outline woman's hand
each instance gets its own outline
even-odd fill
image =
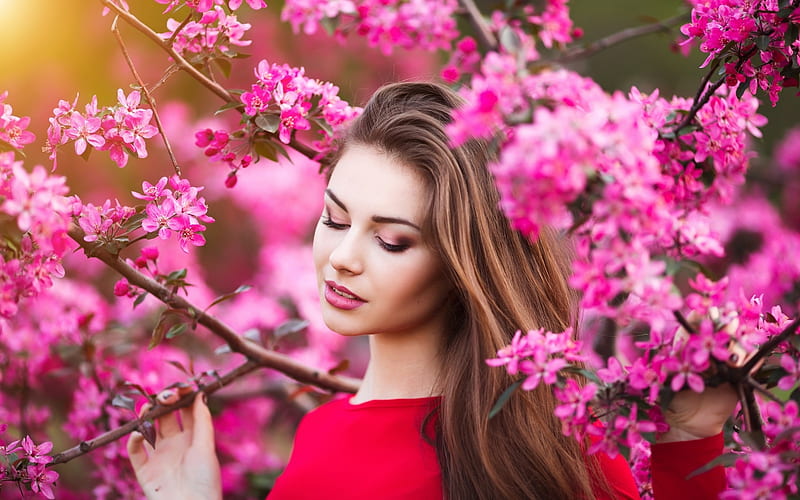
[[[701,394],[687,389],[676,394],[664,414],[665,419],[670,426],[670,430],[658,436],[656,442],[667,442],[700,439],[713,436],[721,432],[726,421],[732,414],[735,408],[738,398],[733,388],[728,383],[715,387],[706,387]]]
[[[137,478],[149,500],[162,499],[168,500],[181,499],[193,500],[208,499],[222,499],[221,490],[220,467],[215,451],[213,427],[209,410],[203,401],[202,395],[198,395],[190,408],[184,408],[160,417],[157,421],[157,437],[155,450],[147,443],[141,433],[137,432],[132,433],[127,446],[128,453]],[[158,398],[164,404],[171,404],[177,401],[178,395],[173,391],[163,391]],[[149,407],[145,406],[141,411],[145,413]]]

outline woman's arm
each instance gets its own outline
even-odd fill
[[[717,387],[707,387],[701,394],[687,389],[677,394],[664,414],[671,430],[658,436],[652,448],[651,469],[655,500],[701,500],[717,498],[727,485],[724,470],[721,465],[687,480],[687,476],[720,455],[723,451],[724,442],[722,434],[723,426],[734,410],[737,400],[735,392],[728,384]]]

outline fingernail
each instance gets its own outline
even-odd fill
[[[202,402],[207,405],[208,401],[208,396],[204,391],[202,394]]]
[[[169,401],[175,397],[175,392],[171,390],[165,390],[158,394],[158,400],[162,403],[168,403]]]

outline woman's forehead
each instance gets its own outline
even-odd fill
[[[328,186],[329,191],[344,204],[348,212],[356,211],[388,216],[400,217],[411,220],[420,226],[425,215],[427,195],[427,188],[419,173],[412,168],[381,152],[374,148],[359,145],[349,147],[342,155],[331,175]]]

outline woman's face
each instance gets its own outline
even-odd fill
[[[325,195],[323,212],[314,235],[314,259],[324,320],[328,327],[342,335],[387,334],[440,334],[444,326],[445,311],[443,306],[450,287],[444,276],[439,259],[423,239],[420,229],[426,216],[426,187],[418,175],[410,168],[369,147],[353,146],[346,149],[333,172]]]

